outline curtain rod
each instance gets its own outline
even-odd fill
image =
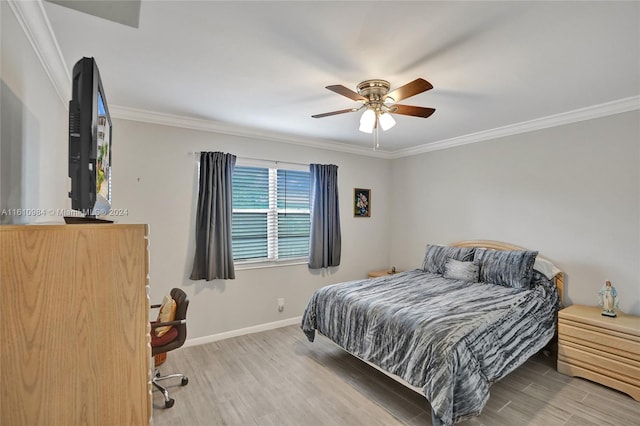
[[[300,163],[287,161],[283,161],[273,160],[261,158],[256,158],[248,157],[236,156],[236,158],[246,160],[261,161],[265,161],[272,162],[277,164],[281,163],[286,164],[291,164],[304,166],[308,166],[311,164],[307,163]],[[198,151],[193,151],[195,152],[189,152],[190,155],[198,155],[202,152]]]

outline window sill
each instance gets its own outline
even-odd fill
[[[308,259],[299,258],[289,260],[271,261],[241,262],[236,262],[234,265],[235,271],[256,269],[271,268],[291,266],[298,265],[308,265]]]

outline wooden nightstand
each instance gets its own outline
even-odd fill
[[[600,307],[573,305],[560,311],[558,315],[558,357],[557,368],[559,372],[571,376],[579,376],[613,388],[628,394],[636,401],[640,401],[640,317],[618,313],[616,318],[602,316]]]
[[[368,278],[375,278],[384,276],[388,275],[392,275],[402,271],[397,271],[393,272],[389,269],[385,270],[382,270],[369,272],[368,274]]]

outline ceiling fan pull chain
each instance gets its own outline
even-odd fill
[[[373,151],[376,151],[379,147],[379,133],[378,126],[376,126],[373,131]]]

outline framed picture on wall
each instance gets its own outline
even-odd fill
[[[371,189],[354,188],[354,217],[370,217],[371,213]]]

